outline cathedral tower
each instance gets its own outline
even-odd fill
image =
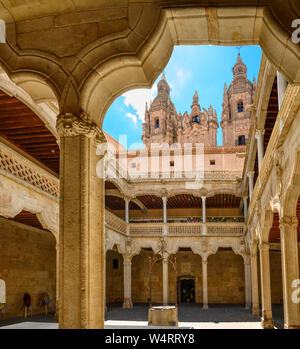
[[[246,145],[247,143],[251,115],[246,109],[247,105],[252,105],[256,86],[255,79],[254,79],[252,84],[247,77],[247,67],[243,62],[239,53],[238,55],[237,61],[232,70],[233,72],[233,79],[227,90],[226,84],[224,85],[222,111],[222,120],[221,125],[223,133],[223,145],[225,146]]]
[[[150,144],[159,144],[166,143],[170,145],[175,142],[177,138],[176,131],[176,119],[177,115],[175,107],[170,98],[170,88],[167,82],[164,73],[162,77],[157,86],[158,93],[156,97],[151,104],[149,110],[146,104],[145,117],[145,121],[143,124],[143,134],[142,139],[146,147],[149,147]]]

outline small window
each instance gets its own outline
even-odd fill
[[[242,135],[238,137],[238,144],[239,146],[244,145],[246,145],[246,140],[244,135]]]
[[[210,160],[210,165],[215,165],[215,160]]]
[[[238,112],[243,112],[243,102],[238,102]]]
[[[170,167],[174,167],[175,165],[174,161],[170,161]]]
[[[194,124],[195,123],[199,123],[200,122],[199,117],[200,116],[193,116],[192,120]]]
[[[159,128],[159,120],[158,118],[155,122],[155,128]]]
[[[119,269],[119,263],[118,259],[113,259],[113,269]]]

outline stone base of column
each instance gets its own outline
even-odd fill
[[[208,309],[208,305],[207,304],[203,304],[203,309]]]
[[[245,305],[245,309],[251,309],[251,305],[247,304]]]
[[[59,322],[58,313],[58,300],[56,303],[56,310],[54,316],[54,322],[57,323]]]
[[[252,315],[255,316],[260,316],[260,309],[258,308],[254,308],[253,306],[252,311]]]
[[[127,308],[128,309],[133,308],[132,300],[129,298],[124,298],[123,307],[123,308]]]
[[[261,325],[263,329],[273,329],[274,327],[274,321],[271,319],[267,320],[263,318],[261,320]]]

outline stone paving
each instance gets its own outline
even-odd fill
[[[210,305],[208,310],[203,309],[201,304],[185,304],[179,306],[178,312],[179,318],[179,328],[210,329],[261,329],[260,318],[252,316],[251,311],[246,309],[241,305]],[[108,305],[105,323],[105,329],[125,329],[156,328],[147,326],[148,308],[147,304],[136,304],[133,309],[122,309],[120,304]],[[47,318],[44,316],[34,316],[25,321],[22,318],[2,321],[0,321],[0,329],[58,329],[58,324],[53,322],[53,315],[49,315]],[[273,305],[273,313],[275,328],[283,328],[283,311],[282,306],[277,305]]]

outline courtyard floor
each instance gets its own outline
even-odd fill
[[[241,305],[210,305],[208,310],[204,310],[200,304],[181,304],[178,309],[179,321],[178,328],[211,329],[261,329],[260,318],[252,316],[251,311],[246,309]],[[133,309],[122,309],[120,304],[108,305],[105,322],[105,329],[125,329],[154,328],[154,327],[147,327],[148,305],[144,304],[135,304]],[[47,317],[43,316],[34,316],[25,320],[21,318],[9,320],[0,321],[0,329],[58,329],[58,324],[53,322],[53,314]],[[281,305],[272,305],[275,328],[283,328],[283,310]]]

